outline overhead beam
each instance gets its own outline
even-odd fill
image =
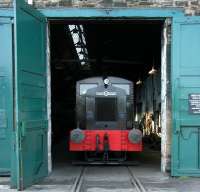
[[[38,9],[44,16],[50,19],[58,19],[71,18],[76,19],[97,17],[110,18],[124,17],[129,18],[133,17],[136,18],[142,18],[163,19],[167,17],[179,17],[184,16],[184,10],[181,8],[151,8],[100,8],[41,8],[43,9]],[[14,16],[13,9],[11,8],[0,8],[0,13],[1,17],[12,17]]]
[[[50,19],[71,18],[75,19],[76,18],[80,19],[83,18],[99,17],[104,18],[118,18],[122,17],[124,20],[125,16],[127,18],[135,17],[133,18],[145,18],[164,19],[167,17],[175,17],[184,16],[184,12],[183,9],[177,8],[163,9],[165,8],[42,8],[44,9],[39,9],[41,13]]]

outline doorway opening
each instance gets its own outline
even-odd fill
[[[168,53],[169,41],[165,35],[170,32],[166,28],[166,23],[164,20],[128,19],[80,19],[78,20],[69,19],[65,20],[55,20],[49,21],[49,37],[50,57],[49,68],[50,84],[49,89],[51,104],[50,110],[51,118],[51,129],[49,129],[49,134],[51,138],[49,138],[49,157],[52,157],[53,168],[62,165],[70,164],[76,158],[81,158],[80,156],[69,151],[69,144],[70,130],[77,128],[76,115],[76,82],[86,78],[100,76],[114,76],[124,78],[134,83],[134,108],[133,118],[138,127],[143,133],[143,140],[144,150],[140,153],[131,153],[131,160],[137,160],[145,164],[154,164],[159,167],[162,165],[162,168],[165,172],[168,168],[170,149],[169,137],[170,133],[169,126],[170,118],[168,108],[170,98],[168,93],[169,89],[170,70],[168,58]],[[164,100],[162,95],[167,95]],[[165,153],[161,155],[161,150]]]

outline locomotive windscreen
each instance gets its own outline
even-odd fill
[[[97,84],[91,83],[90,84],[88,83],[86,84],[80,84],[80,95],[82,95],[86,94],[87,90],[93,88],[97,87]]]
[[[113,83],[112,85],[114,86],[122,89],[125,90],[125,91],[127,95],[130,95],[130,85],[128,84],[117,84]]]
[[[110,98],[106,97],[108,98],[96,98],[95,101],[95,107],[96,121],[116,121],[117,119],[117,98]]]

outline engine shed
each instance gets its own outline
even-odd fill
[[[199,52],[200,48],[200,16],[187,16],[182,9],[139,8],[123,7],[87,7],[41,8],[39,4],[29,5],[23,0],[14,1],[14,7],[0,9],[0,43],[0,71],[0,149],[0,175],[9,175],[11,187],[22,190],[55,172],[57,167],[70,164],[73,158],[80,160],[83,154],[75,155],[69,151],[69,143],[70,131],[76,127],[76,83],[83,79],[99,76],[101,77],[114,76],[126,79],[133,83],[134,103],[132,118],[143,134],[144,152],[135,152],[129,157],[131,161],[140,161],[145,164],[154,161],[154,165],[159,167],[160,171],[168,173],[172,176],[200,176],[199,158],[200,100],[200,56]]]

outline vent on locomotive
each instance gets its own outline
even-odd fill
[[[95,120],[98,121],[116,121],[117,119],[117,98],[108,98],[110,97],[103,98],[99,97],[101,98],[96,97],[98,98],[95,98]]]

